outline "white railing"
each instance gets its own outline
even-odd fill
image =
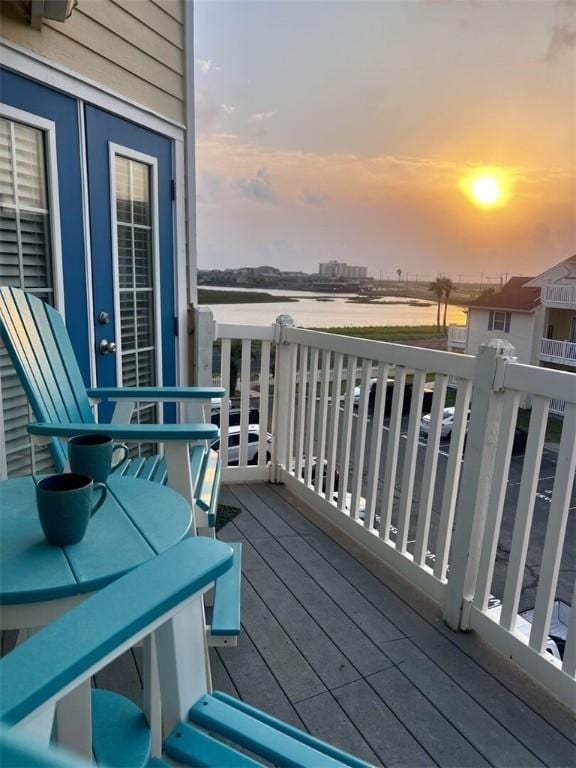
[[[556,598],[560,560],[569,548],[565,533],[576,469],[576,374],[519,364],[509,357],[513,352],[496,340],[473,356],[357,339],[301,329],[279,323],[269,327],[218,326],[217,337],[221,346],[221,385],[228,386],[231,357],[239,360],[240,446],[237,467],[229,467],[225,476],[236,481],[268,480],[283,483],[315,512],[337,526],[435,600],[443,609],[446,622],[455,629],[473,629],[571,707],[576,699],[576,619],[573,611],[563,662],[545,651],[553,603]],[[518,493],[506,495],[511,476],[513,446],[519,405],[527,394],[533,403]],[[530,542],[530,570],[540,573],[530,637],[525,636],[515,627]],[[546,478],[545,494],[539,484],[548,416],[561,402],[565,411],[561,439]],[[250,465],[249,406],[258,408],[258,454],[256,464]],[[443,440],[443,411],[453,401],[454,413],[450,442]],[[227,461],[228,402],[222,406],[222,458]],[[500,537],[512,541],[507,565],[495,559]],[[423,411],[430,413],[425,440],[421,431]],[[499,612],[489,608],[495,595],[502,602]],[[532,536],[535,520],[546,535]],[[447,389],[450,379],[457,382],[456,391]],[[268,428],[272,434],[271,446],[265,443]],[[268,385],[274,370],[274,385]]]
[[[556,340],[545,338],[540,339],[540,359],[546,361],[558,363],[576,367],[576,343],[567,341]]]
[[[456,346],[465,347],[467,339],[467,326],[449,325],[448,330],[448,346]]]
[[[543,306],[552,307],[558,307],[565,308],[567,307],[576,308],[576,285],[551,284],[544,286],[541,293]]]

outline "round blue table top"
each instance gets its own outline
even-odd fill
[[[34,483],[31,476],[0,482],[0,605],[19,605],[62,598],[98,590],[127,572],[172,546],[185,537],[191,524],[191,507],[180,494],[160,484],[136,479],[111,476],[108,481],[108,495],[103,505],[90,520],[84,539],[77,544],[63,547],[53,546],[46,541],[37,514]]]

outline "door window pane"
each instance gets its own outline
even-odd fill
[[[45,140],[43,131],[0,117],[0,284],[21,288],[52,304],[54,296],[53,289],[50,220],[46,174]],[[0,341],[0,384],[4,433],[0,438],[5,440],[7,472],[9,476],[41,472],[52,471],[52,461],[47,449],[33,449],[26,427],[31,418],[27,400],[6,351]]]
[[[114,159],[115,167],[115,201],[117,217],[116,243],[120,313],[121,362],[122,386],[153,386],[157,384],[156,369],[156,358],[157,348],[155,334],[154,271],[153,235],[151,209],[151,187],[152,173],[150,165],[117,155]],[[137,403],[132,420],[137,423],[150,423],[158,420],[158,407],[154,404]],[[143,456],[152,450],[152,446],[145,446],[138,451]]]

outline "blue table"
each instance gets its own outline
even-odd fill
[[[110,476],[108,483],[108,498],[90,521],[84,540],[77,544],[64,547],[52,546],[45,540],[36,511],[34,482],[30,477],[13,479],[0,483],[0,625],[4,629],[29,629],[43,626],[89,594],[172,546],[186,536],[191,524],[191,509],[185,499],[174,491],[159,484],[135,479]]]
[[[108,481],[108,495],[105,502],[90,521],[85,537],[77,544],[64,547],[51,546],[44,538],[36,508],[34,483],[30,477],[0,482],[0,629],[20,629],[19,641],[23,640],[33,631],[47,624],[95,591],[172,546],[187,535],[192,520],[191,507],[180,494],[160,484],[136,479],[111,476]],[[91,758],[91,687],[89,680],[61,700],[56,710],[59,743],[87,758]],[[154,683],[144,685],[143,698],[146,715],[154,734],[155,743],[161,741],[161,714],[158,694]],[[145,680],[154,682],[155,652],[149,642],[144,648]]]

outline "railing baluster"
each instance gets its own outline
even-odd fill
[[[297,366],[297,345],[290,345],[290,368],[288,392],[288,425],[287,436],[286,459],[286,470],[292,471],[294,459],[295,429],[296,413],[296,388]]]
[[[249,417],[250,383],[251,369],[251,341],[248,339],[242,339],[241,355],[240,398],[240,437],[239,466],[243,467],[247,465],[248,433]]]
[[[364,458],[366,438],[368,407],[370,391],[370,375],[372,371],[372,361],[367,359],[362,360],[360,391],[360,398],[358,406],[356,425],[356,431],[354,451],[354,463],[353,470],[350,513],[354,519],[358,519],[359,513],[360,500],[362,495],[362,484],[364,465]]]
[[[576,610],[572,607],[576,605],[576,582],[575,584],[571,604],[569,623],[567,631],[562,669],[565,674],[571,677],[576,677]]]
[[[348,487],[348,478],[350,463],[350,453],[352,426],[354,399],[354,393],[356,378],[357,359],[356,356],[347,356],[347,371],[345,401],[342,431],[342,437],[340,457],[340,478],[338,496],[338,508],[345,513],[346,507]]]
[[[300,344],[299,350],[298,393],[297,420],[296,449],[295,476],[300,480],[303,478],[303,467],[305,428],[306,398],[309,347]]]
[[[227,466],[228,462],[228,444],[229,422],[230,394],[230,371],[231,339],[222,339],[221,344],[221,371],[220,373],[222,385],[226,392],[224,398],[222,398],[220,408],[220,455],[223,466]]]
[[[318,348],[313,348],[311,352],[311,358],[309,379],[306,427],[305,455],[305,484],[311,487],[312,474],[312,470],[314,462],[314,449],[315,421],[316,407],[317,385],[318,363],[319,352]]]
[[[561,438],[556,465],[556,469],[540,572],[536,596],[534,614],[530,638],[530,646],[538,652],[544,652],[555,596],[556,587],[565,537],[570,502],[576,469],[576,404],[567,404],[564,419]]]
[[[342,353],[335,353],[334,357],[329,421],[328,425],[327,444],[328,445],[327,456],[326,498],[331,502],[334,500],[336,469],[336,464],[340,411],[340,400],[341,390],[343,357]]]
[[[266,455],[268,450],[267,440],[268,426],[269,401],[270,379],[270,361],[271,343],[267,341],[262,341],[261,346],[261,359],[259,379],[260,398],[259,401],[259,439],[258,462],[260,466],[266,465],[267,461]]]
[[[467,380],[459,379],[455,406],[454,427],[452,431],[444,484],[440,517],[435,552],[434,575],[443,581],[446,577],[451,538],[462,463],[462,455],[467,425],[467,416],[469,409],[472,387],[472,382]]]
[[[511,390],[505,393],[502,408],[502,418],[499,441],[496,451],[494,465],[494,474],[492,479],[483,542],[479,562],[476,593],[474,599],[474,604],[481,610],[487,610],[491,588],[497,548],[500,532],[505,497],[515,432],[520,393]]]
[[[418,514],[414,559],[418,565],[425,565],[426,554],[428,549],[428,543],[433,499],[436,477],[439,447],[441,435],[442,417],[445,405],[448,380],[448,375],[437,375],[434,384],[434,392],[430,417],[430,428],[428,434]]]
[[[541,396],[534,396],[528,438],[516,511],[516,515],[506,577],[500,624],[510,631],[515,627],[520,593],[523,581],[525,565],[539,475],[539,471],[547,423],[549,400]]]
[[[387,392],[387,382],[389,367],[385,362],[378,365],[377,374],[377,380],[374,407],[372,417],[372,432],[369,457],[369,469],[367,485],[366,506],[364,524],[366,528],[370,529],[374,527],[375,512],[380,472],[381,449],[386,396]]]
[[[326,350],[322,352],[322,368],[319,410],[318,433],[317,441],[316,460],[315,489],[316,493],[324,493],[324,488],[323,484],[324,476],[324,463],[326,444],[326,430],[328,398],[330,371],[331,353]]]
[[[395,366],[394,385],[390,416],[384,475],[384,481],[379,536],[386,541],[390,541],[390,529],[394,499],[399,447],[401,432],[402,413],[406,379],[406,367]]]
[[[423,393],[427,373],[421,371],[414,372],[408,430],[404,460],[401,492],[398,517],[398,533],[396,539],[396,549],[402,552],[406,552],[410,521],[419,437],[419,429],[421,417]]]

